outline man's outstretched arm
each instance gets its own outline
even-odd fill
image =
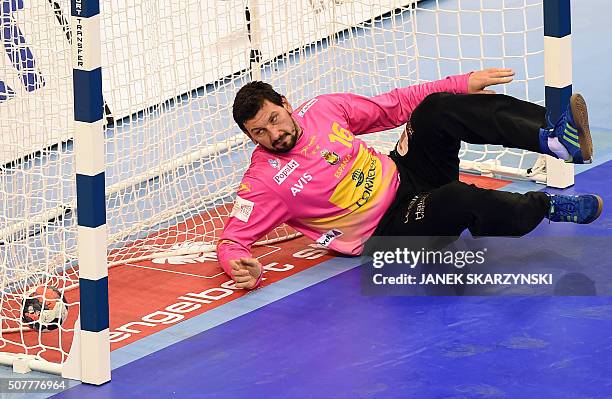
[[[277,197],[272,192],[268,192],[265,187],[258,189],[239,191],[232,211],[217,246],[217,252],[219,264],[223,269],[236,283],[237,288],[253,289],[260,284],[263,274],[262,265],[257,259],[253,257],[250,250],[253,243],[276,227],[289,219],[288,210],[284,202]],[[255,185],[252,181],[247,184],[242,187],[251,187]]]
[[[368,97],[350,94],[343,95],[342,105],[349,125],[349,130],[355,134],[362,134],[376,132],[391,129],[405,124],[416,107],[430,94],[438,92],[448,92],[458,94],[487,94],[495,92],[486,88],[489,86],[511,82],[515,73],[510,69],[493,68],[461,75],[451,76],[441,80],[395,89],[387,93],[372,97]]]

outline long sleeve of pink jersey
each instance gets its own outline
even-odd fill
[[[430,94],[438,92],[447,92],[459,94],[468,92],[468,83],[470,74],[451,76],[440,80],[393,90],[387,93],[372,97],[367,97],[350,94],[340,94],[344,97],[341,103],[345,111],[350,130],[355,134],[361,134],[375,132],[394,128],[405,124],[416,107]]]
[[[228,275],[232,278],[230,260],[237,260],[244,257],[252,257],[250,249],[253,243],[276,227],[289,219],[289,213],[286,204],[281,200],[261,182],[245,177],[242,183],[229,218],[217,246],[217,253],[219,264]]]

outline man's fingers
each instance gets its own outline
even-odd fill
[[[511,82],[513,80],[513,76],[508,76],[510,77],[502,77],[492,78],[489,80],[495,82],[492,84],[502,84]]]
[[[513,79],[513,77],[511,76],[509,77],[504,77],[496,78],[495,80],[499,83],[507,83],[512,81]]]
[[[241,263],[246,266],[259,266],[260,264],[260,263],[257,259],[251,258],[241,258]]]
[[[514,71],[510,68],[490,68],[483,71],[486,72],[486,73],[494,75],[503,75],[505,76],[509,74],[514,74]]]
[[[238,260],[230,260],[229,262],[231,266],[232,270],[245,270],[246,267],[254,266],[258,266],[261,264],[255,259],[245,258],[241,258]]]
[[[236,288],[244,289],[248,289],[253,287],[254,283],[254,281],[250,281],[248,282],[242,282],[238,283],[238,281],[235,285]]]
[[[499,77],[512,76],[514,75],[514,71],[510,69],[499,69],[493,72],[493,74],[494,76]]]
[[[245,289],[249,289],[254,287],[257,280],[255,274],[259,274],[262,272],[260,263],[257,259],[251,258],[241,258],[238,260],[229,260],[232,270],[233,279],[237,288]],[[259,273],[255,273],[253,269],[258,267]]]
[[[250,274],[248,270],[244,269],[241,269],[237,270],[233,270],[234,277],[235,276],[250,276]]]
[[[513,77],[504,77],[502,78],[489,78],[485,80],[485,84],[482,86],[485,87],[500,84],[510,83],[513,79]]]
[[[250,275],[248,276],[234,276],[234,281],[237,283],[245,283],[253,280],[253,279]]]

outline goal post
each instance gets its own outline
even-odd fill
[[[319,94],[344,91],[373,96],[393,89],[488,67],[512,67],[516,72],[515,81],[496,90],[549,107],[553,121],[561,113],[571,94],[570,0],[231,0],[224,1],[136,0],[1,0],[0,34],[6,55],[0,56],[0,239],[0,307],[2,326],[0,333],[0,361],[17,371],[42,370],[100,385],[110,378],[110,350],[114,337],[109,332],[108,301],[108,268],[139,260],[214,251],[254,146],[231,119],[231,106],[237,90],[251,80],[267,80],[295,106]],[[461,145],[461,165],[473,174],[511,176],[565,188],[573,183],[573,166],[512,148]],[[38,284],[57,287],[67,298],[68,318],[55,330],[41,333],[24,325],[21,316],[27,290]],[[401,128],[361,137],[382,152],[392,148],[400,134]],[[299,233],[283,224],[257,243],[261,245],[295,237]]]
[[[572,66],[571,9],[570,0],[544,0],[543,4],[544,26],[544,49],[545,93],[546,106],[551,120],[556,121],[568,105],[572,92]],[[565,163],[550,156],[546,156],[547,185],[556,188],[566,188],[574,184],[574,165]]]
[[[77,240],[80,315],[77,321],[71,354],[80,359],[80,367],[65,368],[63,376],[78,379],[84,382],[99,385],[111,379],[110,358],[107,246],[105,175],[105,138],[103,125],[104,107],[103,102],[100,27],[100,0],[71,0],[71,21],[73,66],[74,120],[74,145],[76,180]]]

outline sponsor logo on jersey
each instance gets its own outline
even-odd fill
[[[420,196],[418,195],[413,197],[410,202],[407,209],[405,216],[405,224],[410,222],[411,215],[414,208],[414,218],[413,216],[414,222],[425,218],[426,203],[425,202],[429,195],[428,193]]]
[[[377,159],[372,159],[365,179],[364,191],[361,197],[356,203],[358,207],[360,207],[367,203],[372,194],[377,173]]]
[[[340,178],[343,172],[350,161],[353,157],[352,154],[346,154],[342,159],[334,175],[337,179]]]
[[[244,199],[239,196],[237,196],[230,214],[230,217],[235,217],[240,220],[246,223],[249,219],[252,212],[254,208],[254,202]]]
[[[330,165],[334,165],[338,163],[340,159],[337,153],[329,151],[325,149],[321,151],[321,154],[322,158],[326,160]]]
[[[318,100],[317,98],[309,100],[307,103],[305,103],[298,113],[299,117],[303,117],[310,107],[315,104]]]
[[[332,229],[325,233],[320,237],[318,238],[316,242],[321,245],[325,247],[328,247],[334,239],[341,236],[343,234],[341,230],[336,229]]]
[[[356,187],[359,187],[364,181],[364,174],[362,170],[360,169],[356,169],[352,174],[351,179],[356,182]]]
[[[355,211],[361,208],[366,209],[370,208],[369,204],[371,199],[375,194],[383,181],[381,160],[376,156],[368,151],[366,147],[361,144],[358,152],[352,161],[350,171],[339,182],[334,192],[330,198],[330,202],[342,209],[347,209]]]
[[[312,181],[312,176],[308,173],[310,172],[305,172],[298,180],[298,182],[294,184],[291,188],[291,192],[294,197],[303,190],[308,182]]]
[[[287,163],[274,177],[274,181],[279,185],[281,185],[292,172],[299,167],[299,163],[293,159]]]
[[[279,159],[269,159],[268,161],[271,167],[273,167],[275,169],[280,169],[280,163]]]
[[[251,184],[248,182],[241,182],[239,187],[237,191],[238,193],[245,192],[250,192],[251,190]]]

